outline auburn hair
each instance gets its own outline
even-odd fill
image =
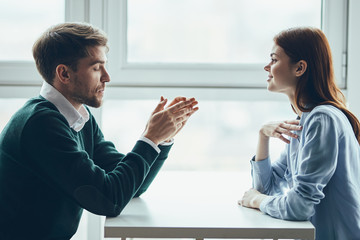
[[[297,28],[292,28],[282,31],[274,37],[275,44],[281,47],[289,57],[291,62],[296,63],[301,60],[307,61],[307,68],[305,72],[300,78],[297,84],[295,95],[295,107],[304,112],[308,112],[318,105],[331,105],[341,110],[346,116],[352,126],[355,136],[360,144],[360,124],[356,116],[347,109],[345,97],[337,85],[335,79],[331,51],[329,43],[325,35],[320,29],[309,27],[299,27]]]

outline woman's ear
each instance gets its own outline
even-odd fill
[[[295,73],[296,77],[300,77],[301,76],[306,72],[307,68],[307,62],[303,60],[301,60],[297,63],[296,64],[296,71]]]
[[[61,83],[66,84],[70,81],[70,76],[69,69],[70,71],[69,67],[63,64],[59,64],[56,68],[55,76]]]

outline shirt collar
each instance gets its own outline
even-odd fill
[[[308,116],[309,115],[311,111],[309,112],[302,112],[301,117],[299,116],[298,115],[297,120],[300,120],[299,125],[300,126],[304,126],[305,121]],[[297,141],[299,142],[300,141],[302,129],[301,130],[297,130],[293,132],[298,135]]]
[[[305,120],[310,113],[315,107],[315,105],[313,104],[305,104],[305,108],[308,109],[312,109],[309,111],[302,112],[301,117],[299,117],[300,121],[300,125],[302,126],[304,124]]]
[[[59,111],[65,118],[68,122],[70,127],[76,131],[77,132],[78,132],[83,128],[85,124],[89,119],[89,114],[85,107],[82,104],[78,112],[71,103],[56,89],[51,85],[45,81],[44,80],[40,93],[40,95],[50,102],[56,106]]]
[[[305,120],[309,114],[311,112],[302,112],[301,117],[298,118],[300,121],[299,125],[303,126],[302,125],[304,124]]]

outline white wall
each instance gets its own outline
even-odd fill
[[[360,8],[360,0],[349,0],[349,25],[348,48],[348,62],[347,99],[349,103],[349,107],[352,112],[360,119],[360,76],[359,72],[360,68],[360,44],[360,30],[359,26],[360,22],[360,14],[359,16]]]

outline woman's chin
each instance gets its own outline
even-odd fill
[[[274,90],[272,85],[268,80],[267,89],[268,91],[273,92]]]

